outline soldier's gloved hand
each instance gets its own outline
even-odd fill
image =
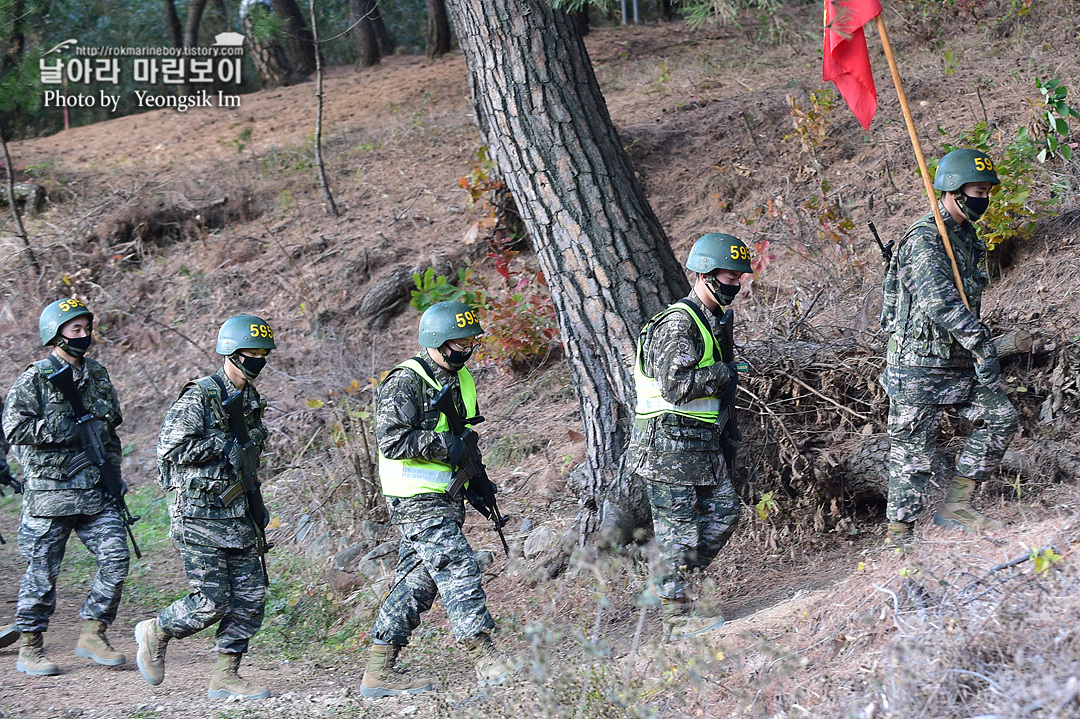
[[[448,461],[455,472],[460,468],[465,445],[461,438],[458,437],[451,432],[446,432],[445,434],[448,451]]]
[[[486,477],[472,477],[464,491],[466,500],[485,518],[490,518],[492,514],[491,508],[495,503],[496,485]]]
[[[997,356],[989,356],[976,363],[975,370],[976,381],[985,386],[993,386],[1000,380],[1001,368],[1000,361]]]
[[[58,413],[54,415],[56,418],[54,422],[47,424],[47,431],[51,435],[50,439],[58,444],[68,444],[76,442],[80,439],[81,432],[79,424],[70,416]]]
[[[720,388],[726,387],[726,386],[737,377],[733,363],[726,363],[718,362],[713,365],[713,368],[717,376],[721,383]]]
[[[260,491],[256,491],[246,493],[252,518],[264,531],[270,522],[270,514],[267,509]]]
[[[243,472],[244,452],[237,439],[231,438],[226,441],[223,451],[223,454],[229,465],[239,472]]]

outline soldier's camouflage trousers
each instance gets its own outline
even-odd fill
[[[981,482],[987,479],[998,467],[1018,424],[1017,412],[1000,386],[992,388],[976,384],[968,402],[954,405],[914,405],[891,399],[887,429],[891,443],[889,457],[889,494],[886,517],[893,522],[912,522],[922,509],[922,495],[932,475],[932,464],[941,417],[946,409],[954,407],[975,426],[957,462],[954,473]]]
[[[420,625],[420,615],[431,607],[437,594],[441,594],[453,630],[458,640],[466,640],[491,631],[496,626],[486,606],[486,596],[481,585],[481,575],[472,550],[466,540],[459,523],[454,518],[434,518],[429,520],[398,525],[402,533],[395,579],[397,583],[381,606],[372,634],[376,640],[403,646],[407,644],[412,631]]]
[[[260,560],[254,547],[243,549],[226,549],[178,543],[186,575],[193,591],[185,597],[175,601],[157,616],[163,632],[174,638],[185,638],[219,621],[215,639],[215,650],[220,653],[234,654],[247,653],[249,640],[256,634],[263,621],[266,597]]]
[[[21,583],[14,622],[21,632],[45,632],[55,607],[56,599],[55,586],[70,534],[73,530],[98,564],[89,594],[80,610],[80,617],[110,624],[115,620],[129,566],[129,554],[123,522],[115,507],[109,506],[97,515],[74,515],[58,517],[36,517],[23,514],[19,530],[19,549],[28,566]]]
[[[653,571],[653,586],[657,595],[666,599],[675,599],[683,596],[688,574],[695,569],[700,570],[706,569],[732,535],[737,524],[740,512],[739,500],[729,478],[725,478],[717,486],[690,486],[648,482],[648,491],[652,512],[654,532],[658,553],[657,565]]]

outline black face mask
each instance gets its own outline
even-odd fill
[[[68,338],[61,335],[58,336],[57,347],[63,350],[73,357],[82,358],[86,353],[92,343],[92,335],[86,335],[88,336],[76,338]]]
[[[722,308],[730,304],[741,289],[741,285],[728,285],[711,276],[706,276],[706,284],[717,302],[720,306],[717,311],[718,314]]]
[[[972,197],[962,193],[957,193],[955,197],[957,204],[963,212],[966,218],[972,222],[978,221],[988,208],[990,200],[989,196],[985,197]]]
[[[475,348],[471,348],[467,350],[456,350],[448,346],[446,352],[441,352],[446,362],[450,369],[456,372],[462,369],[473,353]]]
[[[230,358],[234,365],[240,369],[246,380],[250,381],[256,379],[267,363],[267,357],[251,357],[238,354],[233,354]]]

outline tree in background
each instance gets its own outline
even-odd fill
[[[631,372],[637,331],[646,319],[689,291],[686,277],[632,167],[609,114],[583,42],[571,17],[545,0],[449,0],[450,15],[467,62],[476,122],[483,140],[515,198],[551,292],[581,408],[587,444],[586,461],[575,487],[584,505],[580,530],[583,537],[600,528],[629,532],[650,523],[645,487],[631,485],[629,474],[619,470],[629,432],[634,394]]]
[[[305,19],[295,0],[271,0],[271,5],[274,11],[284,24],[282,32],[282,44],[290,66],[295,72],[308,76],[314,73],[316,69],[315,48],[311,33],[306,24]]]
[[[349,21],[357,52],[357,68],[369,67],[378,63],[383,56],[393,54],[396,45],[386,28],[377,0],[349,0]]]
[[[302,70],[291,63],[283,41],[288,23],[275,13],[269,0],[244,0],[239,7],[243,30],[250,49],[250,57],[259,75],[262,87],[268,88],[296,84],[305,80],[307,76]]]
[[[426,54],[429,59],[434,59],[448,53],[451,48],[451,30],[445,0],[427,0],[427,23]]]

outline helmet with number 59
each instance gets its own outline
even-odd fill
[[[430,306],[422,315],[419,327],[419,345],[429,348],[438,348],[450,340],[477,337],[484,333],[474,310],[467,304],[454,301],[443,301]]]
[[[955,192],[967,183],[989,183],[993,185],[999,185],[1000,181],[993,162],[989,156],[981,151],[970,149],[956,149],[946,154],[941,160],[936,171],[933,186],[937,191]]]
[[[250,315],[237,315],[226,320],[221,327],[218,334],[216,350],[217,354],[225,356],[230,356],[240,350],[251,349],[264,349],[268,351],[276,348],[273,330],[265,321],[258,317]]]
[[[745,244],[733,235],[722,233],[709,233],[704,235],[695,242],[686,261],[686,268],[699,274],[710,274],[718,269],[730,270],[741,273],[752,273],[749,251]]]

